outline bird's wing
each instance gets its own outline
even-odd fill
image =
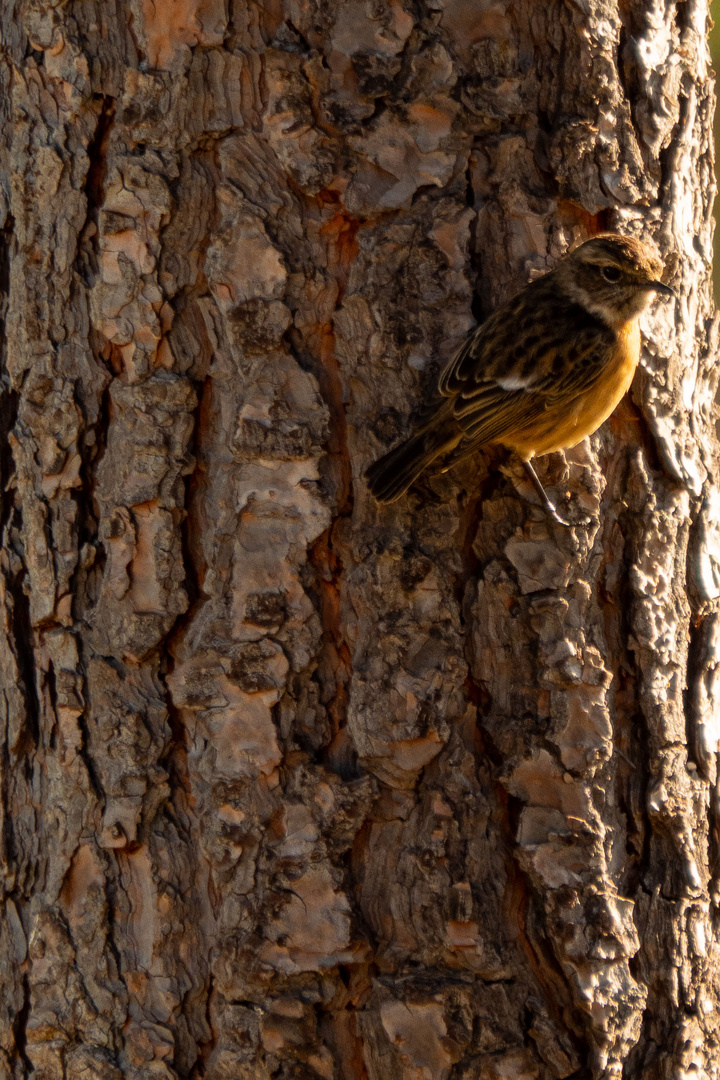
[[[495,375],[499,360],[514,355],[515,338],[519,336],[518,321],[524,310],[524,293],[503,305],[470,335],[440,374],[438,388],[442,396],[451,397],[460,392],[479,375]]]
[[[546,410],[545,396],[536,390],[506,389],[496,382],[489,380],[475,387],[471,396],[459,395],[455,400],[454,415],[465,437],[480,445],[502,441],[504,436],[521,428]]]
[[[453,398],[453,412],[466,437],[478,445],[502,440],[505,435],[522,429],[528,422],[559,403],[570,401],[591,388],[602,371],[614,341],[613,331],[580,307],[549,293],[534,295],[535,289],[531,285],[523,294],[501,308],[468,339],[442,373],[439,382],[440,393]],[[548,279],[543,279],[535,285],[543,285]]]

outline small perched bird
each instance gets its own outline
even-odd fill
[[[555,269],[533,282],[498,309],[472,333],[439,376],[439,394],[426,421],[412,437],[376,461],[365,474],[369,489],[379,502],[391,502],[399,498],[435,459],[444,458],[444,472],[460,459],[489,444],[501,444],[517,453],[546,509],[558,523],[567,524],[550,501],[532,465],[532,458],[572,447],[591,434],[609,417],[631,384],[640,353],[639,316],[656,293],[674,295],[673,290],[659,280],[663,266],[648,247],[634,238],[608,233],[590,238],[564,257]]]

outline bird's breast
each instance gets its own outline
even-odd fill
[[[614,348],[610,349],[608,357],[600,373],[591,378],[586,392],[575,395],[566,401],[558,400],[541,416],[505,443],[524,457],[538,456],[573,447],[597,430],[611,414],[630,387],[640,355],[640,334],[638,320],[632,320],[618,331]]]

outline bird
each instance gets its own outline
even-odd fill
[[[603,232],[584,241],[564,256],[552,270],[534,280],[475,329],[440,373],[436,395],[425,410],[424,420],[412,436],[377,460],[364,472],[368,488],[379,503],[391,503],[402,497],[421,474],[440,458],[445,472],[458,461],[488,445],[499,444],[516,453],[548,514],[560,524],[568,525],[543,488],[532,463],[534,458],[572,447],[596,431],[611,414],[631,385],[640,354],[639,317],[656,295],[675,296],[673,289],[660,280],[664,266],[650,246],[635,237]]]

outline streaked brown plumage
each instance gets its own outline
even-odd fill
[[[379,459],[366,472],[369,489],[381,503],[397,500],[432,462],[445,457],[445,467],[488,444],[500,444],[517,452],[549,512],[563,522],[544,491],[530,463],[533,457],[572,447],[592,433],[608,418],[632,382],[640,351],[639,317],[655,293],[673,294],[671,289],[660,282],[663,266],[648,246],[633,238],[604,233],[585,242],[565,257],[554,270],[533,282],[474,331],[440,375],[438,397],[429,419],[411,438]]]

